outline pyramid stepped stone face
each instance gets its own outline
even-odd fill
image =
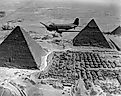
[[[111,48],[109,44],[106,39],[102,33],[94,20],[93,18],[87,25],[84,29],[82,29],[78,35],[74,37],[76,38],[73,39],[73,45],[76,46],[89,46],[96,47],[107,48]]]
[[[121,36],[121,27],[119,26],[111,32],[111,34]]]
[[[38,67],[41,63],[41,57],[46,54],[45,53],[44,51],[39,44],[38,44],[33,40],[32,39],[27,32],[26,32],[21,28],[18,25],[8,36],[1,44],[0,47],[0,67],[12,67],[24,69],[38,69]]]

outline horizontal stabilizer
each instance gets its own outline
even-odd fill
[[[41,22],[40,23],[46,27],[47,28],[49,27],[45,24]]]

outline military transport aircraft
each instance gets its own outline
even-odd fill
[[[52,23],[49,25],[47,25],[41,22],[40,23],[45,26],[48,31],[54,31],[60,34],[61,37],[62,32],[66,31],[67,33],[67,30],[71,29],[75,29],[79,24],[79,18],[76,18],[73,23],[65,24],[58,24]]]

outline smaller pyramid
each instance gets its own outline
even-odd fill
[[[78,35],[74,37],[73,41],[73,45],[76,46],[91,46],[96,47],[107,48],[111,48],[109,44],[103,34],[100,30],[96,23],[94,19],[92,19],[86,26],[84,29],[82,29]]]
[[[119,26],[111,32],[112,35],[116,35],[121,36],[121,27]]]
[[[1,44],[0,47],[0,67],[14,67],[22,69],[38,69],[38,66],[42,65],[41,64],[42,56],[46,55],[46,54],[42,47],[32,39],[28,33],[23,29],[19,26],[17,26],[7,37]]]
[[[121,49],[116,45],[114,41],[110,39],[110,40],[115,47],[118,51],[121,51]]]

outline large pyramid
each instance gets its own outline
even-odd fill
[[[21,28],[22,27],[17,26],[7,37],[1,44],[0,47],[0,67],[12,67],[24,69],[38,69],[38,65],[39,67],[41,63],[41,57],[45,55],[46,55],[46,54],[42,47],[33,40],[26,31]]]
[[[78,35],[74,37],[73,41],[73,45],[76,46],[91,46],[96,47],[107,48],[111,48],[109,44],[106,39],[102,33],[94,20],[93,18],[87,25],[84,29],[82,29]]]
[[[121,36],[121,27],[119,26],[111,32],[111,34]]]

